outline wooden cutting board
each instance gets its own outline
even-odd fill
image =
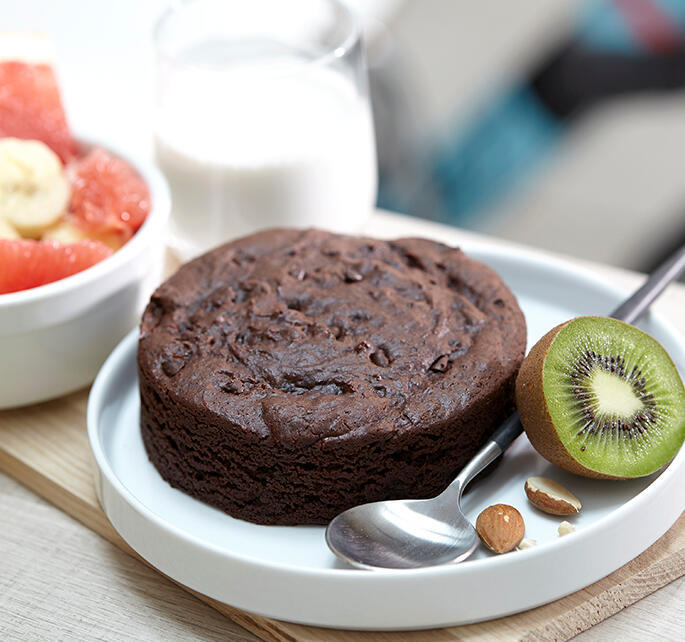
[[[431,631],[399,633],[360,633],[308,627],[274,620],[238,610],[191,591],[196,596],[239,624],[267,641],[308,641],[335,642],[345,640],[376,641],[391,640],[460,640],[481,637],[491,640],[566,640],[685,574],[685,513],[666,534],[645,552],[620,569],[591,586],[555,602],[514,616],[477,624]],[[93,467],[87,437],[85,416],[87,392],[83,391],[62,399],[23,409],[0,411],[0,469],[80,521],[85,525],[131,555],[137,556],[112,527],[97,501],[93,483]]]

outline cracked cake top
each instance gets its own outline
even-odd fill
[[[424,239],[381,240],[337,235],[315,230],[270,230],[224,245],[184,266],[155,292],[143,316],[139,354],[140,374],[153,377],[163,392],[254,434],[257,439],[273,439],[287,448],[302,447],[317,441],[329,442],[365,433],[393,433],[421,424],[446,423],[518,368],[525,349],[525,321],[513,295],[494,271],[454,248]]]

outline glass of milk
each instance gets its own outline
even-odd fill
[[[169,180],[173,202],[172,244],[183,258],[189,258],[232,238],[273,226],[315,227],[349,233],[357,233],[375,204],[377,184],[376,155],[364,57],[359,26],[347,7],[337,0],[193,0],[174,3],[160,19],[155,32],[157,59],[156,159]]]

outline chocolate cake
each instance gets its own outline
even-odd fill
[[[514,380],[525,352],[525,321],[514,297],[495,272],[456,249],[423,239],[377,240],[336,235],[320,231],[270,230],[223,245],[182,267],[154,293],[143,317],[138,353],[142,435],[150,459],[165,481],[237,518],[264,524],[322,524],[351,506],[380,499],[429,497],[442,491],[512,409]]]

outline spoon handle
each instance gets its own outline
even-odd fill
[[[666,286],[685,272],[685,245],[680,248],[654,270],[642,286],[613,312],[610,316],[628,323],[633,323],[644,313],[655,299],[662,293]],[[504,421],[486,444],[462,470],[446,492],[451,492],[454,488],[460,494],[468,483],[480,472],[505,451],[523,431],[518,411],[514,411]]]
[[[523,431],[518,412],[516,410],[507,417],[485,445],[466,465],[444,493],[445,497],[451,496],[455,490],[460,497],[466,486],[474,477],[502,454]]]
[[[492,435],[491,440],[497,444],[503,453],[522,432],[522,427],[518,411],[516,410],[505,419],[496,432]]]
[[[644,284],[631,296],[609,316],[627,323],[632,323],[640,317],[661,293],[667,285],[680,276],[685,270],[685,245],[683,245],[665,261],[653,271]]]

